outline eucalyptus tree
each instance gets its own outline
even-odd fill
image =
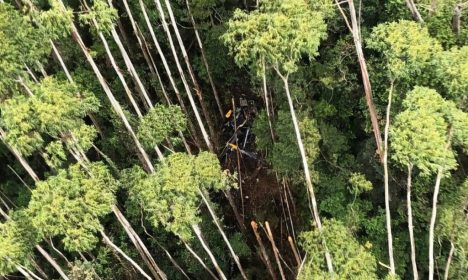
[[[275,71],[282,81],[288,102],[297,142],[300,151],[307,189],[312,207],[312,214],[318,229],[322,230],[322,224],[319,215],[317,204],[310,174],[310,169],[289,86],[289,76],[298,70],[298,63],[304,54],[311,59],[316,56],[321,39],[326,38],[326,25],[321,11],[312,10],[307,1],[301,0],[275,1],[271,0],[261,2],[259,9],[248,13],[236,9],[232,19],[228,23],[228,31],[223,35],[223,39],[233,55],[238,65],[249,65],[254,69],[261,69],[264,62]],[[330,255],[326,249],[326,257],[329,273],[333,274],[333,267]]]
[[[157,38],[153,27],[150,19],[147,12],[146,7],[143,1],[139,0],[139,4],[143,14],[145,22],[149,31],[153,42],[157,50],[158,54],[162,61],[166,74],[168,77],[172,88],[178,100],[180,106],[186,115],[188,115],[188,111],[183,100],[175,81],[164,53],[161,47]],[[193,137],[198,142],[197,133],[195,127],[189,118],[188,124]],[[209,144],[209,139],[205,137],[206,135],[206,131],[203,135],[205,143]],[[200,127],[201,121],[197,117],[197,121]],[[131,11],[128,8],[127,11]]]
[[[196,156],[178,153],[170,154],[158,168],[156,173],[148,176],[138,167],[128,170],[123,183],[129,188],[129,198],[131,202],[141,207],[146,214],[146,219],[155,227],[162,226],[168,231],[173,233],[185,242],[191,241],[194,232],[215,267],[221,279],[227,279],[211,250],[203,239],[199,224],[201,220],[199,207],[200,197],[207,207],[215,223],[236,263],[243,278],[246,278],[238,257],[233,250],[208,200],[207,190],[221,191],[231,187],[230,177],[221,171],[217,158],[211,153],[203,152]]]
[[[206,130],[200,115],[193,97],[192,92],[188,83],[185,75],[181,65],[179,59],[172,35],[167,23],[165,13],[161,4],[160,0],[155,0],[156,5],[162,24],[170,45],[171,52],[184,87],[199,127],[202,133],[205,143],[210,151],[214,153],[214,148],[209,136]],[[198,91],[197,94],[201,100],[201,92],[195,79],[185,48],[178,32],[177,25],[174,18],[170,4],[168,5],[166,0],[166,8],[168,9],[171,20],[172,25],[176,33],[177,41],[178,39],[179,44],[193,83]],[[211,137],[212,139],[214,136],[214,128],[212,124],[209,120],[210,118],[204,103],[201,102],[204,116],[208,123],[210,131]]]
[[[148,155],[141,145],[122,108],[116,99],[98,67],[88,49],[82,39],[81,35],[80,35],[76,26],[71,18],[66,18],[64,22],[69,29],[73,39],[78,45],[81,51],[82,51],[96,76],[115,112],[121,119],[124,125],[135,144],[140,159],[145,167],[149,172],[153,172],[154,169]],[[69,15],[69,11],[62,0],[50,0],[49,2],[51,9],[64,15]]]
[[[440,44],[434,39],[430,37],[427,29],[414,22],[406,21],[398,21],[379,25],[373,29],[372,33],[368,41],[368,46],[373,49],[380,51],[384,59],[381,66],[385,68],[385,80],[390,84],[388,92],[383,148],[383,156],[382,161],[384,172],[386,219],[390,264],[390,272],[395,275],[395,266],[393,258],[393,239],[391,225],[391,216],[390,211],[388,153],[389,155],[389,132],[391,124],[391,113],[392,103],[394,99],[393,93],[412,87],[416,83],[423,81],[422,77],[425,70],[430,67],[432,62],[441,50]],[[413,273],[414,278],[417,279],[418,275],[416,263],[416,254],[413,236],[412,215],[408,215],[411,250],[411,254]],[[407,198],[408,214],[412,214],[411,205],[411,185],[408,185],[407,192]],[[397,109],[401,103],[401,96],[396,95]]]

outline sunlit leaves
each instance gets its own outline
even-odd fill
[[[45,236],[52,237],[56,236],[62,237],[65,248],[71,251],[85,251],[93,248],[98,240],[94,233],[102,229],[100,218],[109,213],[115,202],[114,194],[118,186],[117,182],[102,163],[97,162],[88,165],[86,169],[77,164],[73,165],[66,170],[60,170],[56,176],[51,176],[45,181],[38,182],[33,192],[28,208],[29,212],[33,218],[33,224],[37,231]]]
[[[179,106],[172,105],[166,106],[158,104],[147,113],[141,120],[138,129],[138,137],[146,147],[153,147],[161,143],[167,138],[172,138],[176,136],[178,131],[184,131],[186,128],[186,118]]]
[[[404,78],[409,78],[413,75],[421,74],[424,67],[428,65],[431,60],[436,54],[442,50],[441,46],[435,39],[431,38],[426,28],[415,22],[402,20],[401,21],[381,24],[374,28],[368,42],[368,46],[373,49],[377,50],[382,53],[390,72],[391,79]]]
[[[163,225],[166,230],[177,235],[184,240],[190,239],[192,235],[191,226],[200,222],[199,212],[198,208],[201,200],[198,193],[200,189],[210,189],[219,190],[229,188],[227,177],[221,170],[218,160],[215,155],[206,152],[202,152],[197,156],[193,156],[180,153],[171,154],[158,167],[156,173],[150,175],[146,174],[139,168],[134,168],[126,172],[124,184],[129,190],[129,197],[132,202],[141,206],[146,214],[146,218],[150,221],[153,226]]]
[[[440,167],[449,170],[456,167],[455,155],[451,147],[450,142],[465,141],[468,130],[468,119],[466,114],[456,109],[454,103],[443,99],[435,90],[421,87],[417,87],[408,94],[407,98],[403,101],[403,105],[406,110],[396,116],[394,125],[391,131],[391,145],[394,152],[393,158],[402,165],[413,165],[419,168],[424,175],[435,174]]]
[[[98,31],[106,34],[111,32],[118,15],[117,14],[117,10],[112,7],[108,5],[107,1],[99,0],[93,0],[89,11],[80,15],[80,21],[89,25],[93,25],[92,20],[96,20],[98,24]]]
[[[322,231],[315,230],[301,233],[300,240],[300,244],[307,254],[307,258],[303,268],[297,279],[330,279],[323,256],[325,252],[324,242],[332,255],[336,279],[378,279],[376,272],[377,265],[375,257],[370,253],[369,249],[372,245],[368,243],[364,246],[360,245],[345,226],[342,223],[335,220],[325,220]]]
[[[320,42],[326,35],[326,26],[321,12],[313,11],[306,0],[287,0],[281,1],[270,0],[261,2],[258,10],[247,13],[237,9],[228,24],[228,30],[222,37],[238,65],[247,65],[254,69],[257,73],[261,73],[263,60],[269,65],[276,67],[285,74],[297,71],[297,64],[303,55],[313,58],[317,53]]]

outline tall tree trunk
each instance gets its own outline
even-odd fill
[[[262,77],[264,96],[265,102],[265,106],[268,120],[270,131],[273,143],[275,140],[275,136],[272,121],[272,117],[270,112],[268,88],[267,89],[266,72],[266,68],[264,58],[262,58]]]
[[[218,279],[214,273],[210,270],[201,258],[185,241],[184,244],[187,249],[195,258],[202,266],[210,275],[213,279],[217,280]]]
[[[440,185],[443,174],[445,172],[444,167],[441,166],[438,171],[435,184],[433,196],[432,209],[430,224],[429,233],[429,280],[434,280],[434,234],[437,211],[438,197],[440,189]],[[445,149],[448,150],[451,145],[453,130],[454,129],[450,128],[448,135],[447,143]]]
[[[389,183],[388,160],[388,138],[390,123],[390,114],[392,101],[393,87],[393,82],[392,82],[388,97],[388,102],[386,114],[386,119],[384,137],[384,143],[383,158],[382,162],[384,171],[384,185],[385,199],[386,221],[387,235],[388,249],[390,268],[390,274],[395,276],[395,267],[393,253],[393,240],[391,224],[390,202],[389,191]]]
[[[35,247],[39,252],[55,269],[64,280],[68,280],[69,279],[68,277],[57,262],[46,252],[41,246],[37,245]]]
[[[8,148],[13,154],[23,167],[29,175],[35,182],[39,181],[39,177],[38,176],[21,154],[16,148],[12,146],[7,144],[5,140],[6,135],[5,131],[1,128],[0,129],[0,138],[5,144]]]
[[[268,222],[265,223],[265,224],[267,231],[268,238],[271,244],[272,248],[279,271],[280,271],[281,279],[284,280],[286,279],[282,267],[279,256],[278,250],[277,248]]]
[[[411,12],[413,19],[421,23],[424,23],[424,21],[419,12],[413,0],[405,0],[406,4],[408,8]]]
[[[190,87],[188,83],[183,70],[180,64],[178,56],[171,33],[169,29],[165,18],[165,14],[162,8],[162,6],[159,0],[155,0],[157,7],[161,20],[163,27],[167,35],[173,57],[180,76],[182,81],[190,103],[193,110],[200,129],[206,145],[211,152],[214,152],[214,150],[200,115],[197,107],[193,98]]]
[[[198,225],[192,225],[192,229],[193,229],[196,235],[205,251],[208,255],[210,259],[215,267],[215,268],[222,280],[227,280],[227,279],[216,260],[216,259],[208,246],[205,241],[203,237],[200,229]]]
[[[256,222],[255,221],[251,221],[251,226],[257,241],[259,245],[262,258],[264,261],[269,273],[271,277],[271,279],[276,280],[277,278],[272,266],[271,262],[268,256],[267,252],[260,235],[258,231],[258,226]]]
[[[104,46],[107,55],[115,72],[116,72],[118,77],[121,82],[122,85],[133,108],[137,114],[140,118],[143,116],[141,111],[133,96],[133,95],[125,80],[125,79],[112,54],[106,39],[105,38],[103,34],[103,33],[98,31],[98,35],[100,38]],[[97,29],[99,28],[96,21],[94,20],[93,20],[95,24]]]
[[[204,117],[208,125],[209,130],[212,141],[210,144],[217,146],[217,136],[215,128],[212,121],[211,116],[203,96],[202,90],[197,80],[191,64],[184,44],[179,31],[178,26],[176,21],[172,10],[172,6],[168,0],[165,0],[166,8],[168,11],[169,15],[172,25],[174,31],[184,60],[191,79],[193,84],[195,88],[195,91],[200,103]],[[213,152],[210,147],[208,147],[212,153]],[[171,42],[173,38],[169,38]],[[160,3],[160,0],[155,0]],[[165,19],[162,20],[165,21]],[[175,47],[174,50],[175,53]]]
[[[278,74],[283,81],[286,94],[292,119],[296,137],[297,142],[302,160],[302,162],[308,193],[312,207],[312,213],[315,222],[319,231],[322,231],[322,226],[318,210],[317,203],[314,190],[312,183],[307,157],[302,139],[298,121],[296,115],[292,99],[289,88],[288,77],[283,76],[277,69]],[[335,274],[334,273],[333,266],[331,256],[325,244],[326,251],[325,256],[328,270],[331,275]]]
[[[411,197],[412,177],[412,170],[413,166],[412,164],[408,164],[407,169],[408,169],[407,186],[407,204],[408,226],[410,239],[411,251],[411,258],[413,274],[413,279],[417,280],[418,279],[419,279],[417,266],[416,259],[416,252],[414,236],[413,229],[414,231],[413,220],[411,201]]]
[[[143,164],[146,170],[150,172],[154,172],[154,168],[147,153],[143,148],[128,120],[124,113],[122,108],[115,98],[112,92],[104,78],[101,73],[95,62],[84,43],[76,27],[72,21],[71,24],[71,32],[73,40],[77,43],[80,48],[85,56],[88,62],[91,66],[97,78],[117,115],[121,118],[124,125],[131,137],[135,144],[139,157]],[[62,0],[59,0],[58,4],[59,3],[63,11],[67,10]]]
[[[108,236],[102,231],[100,231],[101,235],[103,238],[103,242],[107,245],[112,249],[117,252],[124,257],[127,261],[131,263],[133,267],[135,267],[146,279],[151,280],[153,279],[140,267],[140,266],[121,249],[115,244],[114,244]]]
[[[234,251],[229,241],[229,240],[224,232],[214,211],[210,205],[210,203],[207,198],[208,194],[205,195],[204,191],[199,189],[199,193],[201,196],[203,200],[205,205],[206,205],[213,220],[223,238],[223,239],[229,250],[240,272],[243,279],[247,280],[247,277],[243,269],[238,256],[237,255]]]
[[[351,30],[359,63],[361,71],[364,88],[366,99],[367,104],[375,139],[377,147],[377,151],[382,161],[382,149],[381,144],[382,142],[380,129],[379,127],[377,115],[373,101],[371,84],[370,82],[369,75],[365,58],[363,53],[359,27],[357,22],[355,9],[353,0],[348,0],[349,7],[350,11],[351,25]]]
[[[155,279],[167,279],[165,273],[161,270],[152,257],[149,251],[140,238],[128,221],[118,207],[115,204],[112,208],[113,212],[131,240],[139,252],[142,258],[145,262],[150,270]]]
[[[147,13],[146,8],[142,0],[138,0],[143,13],[146,23],[151,35],[153,42],[162,61],[167,75],[168,75],[170,83],[174,91],[179,102],[181,109],[188,117],[189,115],[183,100],[177,87],[171,71],[168,64],[164,54],[157,39],[153,28]],[[193,137],[199,143],[197,132],[191,120],[189,118],[188,124]]]
[[[444,280],[448,280],[449,278],[449,271],[451,263],[455,249],[453,242],[450,242],[451,246],[449,253],[449,255],[446,263],[444,275]]]
[[[210,68],[207,60],[202,41],[199,34],[197,25],[193,16],[190,5],[188,0],[186,0],[186,4],[189,16],[193,26],[197,41],[199,47],[201,52],[202,58],[202,60],[207,71],[207,75],[213,92],[218,109],[220,113],[221,118],[224,118],[224,111],[223,111],[219,96],[211,74]]]

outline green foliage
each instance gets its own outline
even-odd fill
[[[102,229],[99,219],[111,212],[111,208],[115,203],[114,195],[118,187],[117,182],[102,163],[96,162],[88,165],[86,169],[77,164],[71,166],[66,170],[59,170],[57,175],[49,177],[46,181],[38,182],[32,193],[31,200],[28,207],[28,211],[33,218],[33,225],[40,234],[48,237],[61,236],[65,247],[68,251],[86,251],[92,249],[98,240],[95,233]]]
[[[446,97],[454,101],[464,109],[468,105],[467,101],[468,83],[468,45],[460,48],[454,48],[450,50],[442,52],[438,55],[437,60],[438,67],[437,68],[437,78],[443,85],[447,93]]]
[[[263,60],[285,74],[297,72],[297,64],[304,54],[311,58],[317,55],[320,40],[326,37],[326,26],[321,12],[312,10],[307,1],[303,0],[287,0],[281,1],[269,0],[261,2],[258,10],[247,13],[237,9],[228,23],[228,30],[222,37],[229,50],[235,57],[235,61],[239,66],[248,65],[258,74],[262,74],[262,66]]]
[[[50,45],[26,17],[23,16],[9,4],[1,3],[0,6],[0,92],[0,101],[10,95],[9,88],[16,87],[18,76],[25,76],[23,70],[25,65],[32,67],[36,66],[36,61],[41,61],[50,51]]]
[[[47,38],[54,40],[64,38],[70,34],[74,16],[73,14],[73,10],[69,8],[62,9],[60,5],[59,0],[47,0],[50,7],[48,9],[39,11],[33,10],[31,14],[39,28],[41,33]]]
[[[89,11],[85,13],[80,14],[79,20],[84,23],[89,25],[94,26],[92,21],[96,19],[98,26],[98,31],[105,34],[109,34],[114,26],[116,20],[118,16],[116,9],[108,5],[107,1],[101,0],[93,0]]]
[[[368,47],[382,53],[385,59],[386,63],[385,67],[388,68],[389,74],[391,80],[403,78],[413,78],[414,75],[420,75],[425,67],[429,66],[431,61],[442,49],[439,43],[434,39],[429,36],[428,29],[415,22],[402,20],[401,21],[381,24],[374,28],[368,42]]]
[[[29,155],[42,146],[44,142],[44,135],[48,135],[55,139],[60,138],[68,145],[80,145],[84,149],[88,149],[96,135],[94,128],[87,126],[84,122],[83,117],[90,112],[96,111],[99,105],[98,101],[92,94],[85,92],[79,94],[76,87],[64,81],[61,81],[52,77],[47,77],[38,85],[33,85],[32,90],[34,95],[28,98],[21,95],[17,95],[1,104],[2,116],[0,123],[6,130],[6,142],[15,147],[24,155]],[[65,132],[70,135],[64,135]]]
[[[364,175],[360,173],[352,173],[349,179],[349,182],[351,186],[350,190],[352,194],[357,195],[358,195],[364,192],[370,191],[374,188],[373,187],[372,183],[366,179]]]
[[[186,130],[186,124],[187,120],[179,106],[171,105],[167,106],[158,104],[147,113],[141,120],[138,129],[138,137],[146,147],[151,148],[163,142],[167,138],[173,138],[177,139],[177,132]]]
[[[324,220],[323,229],[321,232],[317,230],[300,233],[300,244],[307,254],[307,259],[301,272],[297,279],[329,279],[330,275],[328,273],[323,255],[325,251],[322,239],[332,255],[336,279],[378,279],[376,273],[376,258],[368,251],[372,245],[368,243],[364,246],[360,245],[344,225],[340,222],[333,220]]]
[[[229,178],[226,174],[222,172],[218,160],[215,155],[205,152],[201,152],[197,157],[181,153],[174,153],[167,157],[164,162],[158,166],[156,173],[148,175],[144,173],[142,169],[138,167],[126,171],[124,177],[124,184],[129,190],[129,198],[131,202],[141,207],[144,211],[148,220],[155,227],[162,225],[166,230],[175,234],[184,240],[189,240],[192,236],[191,225],[200,223],[199,211],[198,207],[200,202],[199,191],[203,189],[206,190],[220,190],[229,188]]]
[[[457,166],[455,155],[448,142],[452,140],[450,135],[453,134],[453,142],[456,144],[461,142],[462,146],[466,143],[466,136],[468,129],[468,119],[466,114],[458,110],[452,102],[444,100],[435,90],[421,87],[417,87],[410,92],[402,104],[406,110],[397,115],[395,119],[395,123],[391,131],[392,140],[391,144],[394,151],[393,158],[399,163],[403,165],[413,165],[419,168],[423,174],[428,175],[436,173],[439,168],[444,168],[444,170],[450,170]]]
[[[12,218],[0,224],[0,275],[5,276],[17,270],[15,266],[22,265],[24,266],[29,264],[29,260],[28,257],[31,256],[37,241],[36,231],[31,226],[31,218],[22,210],[10,214]]]

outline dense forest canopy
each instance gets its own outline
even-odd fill
[[[468,2],[459,0],[6,0],[0,0],[0,279],[329,279],[468,279]]]

